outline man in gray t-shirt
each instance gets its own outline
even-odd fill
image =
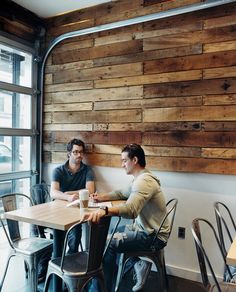
[[[67,150],[68,160],[64,164],[59,166],[55,168],[52,174],[52,178],[50,195],[54,199],[58,199],[65,200],[71,202],[79,198],[79,190],[86,188],[90,193],[94,193],[95,190],[94,175],[91,168],[82,162],[84,155],[85,150],[85,146],[84,142],[78,139],[72,139],[67,145]],[[80,226],[69,235],[68,245],[69,249],[68,253],[74,253],[78,251],[78,246],[80,242],[81,238],[81,228]]]

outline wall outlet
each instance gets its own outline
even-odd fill
[[[178,230],[178,238],[183,239],[185,239],[185,227],[179,227]]]

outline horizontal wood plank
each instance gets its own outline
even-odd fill
[[[141,120],[141,110],[136,109],[138,110],[122,110],[110,111],[106,111],[92,112],[94,111],[89,112],[85,111],[85,112],[80,111],[74,112],[56,112],[52,113],[52,119],[53,123],[84,123],[105,122],[118,122],[122,120],[122,121],[131,122],[140,122]]]
[[[206,105],[232,105],[236,104],[236,94],[231,94],[227,95],[211,95],[203,96],[203,104]]]
[[[226,67],[210,69],[204,69],[203,72],[203,78],[206,79],[222,78],[235,77],[236,77],[236,66],[232,66],[230,67]]]
[[[53,54],[53,64],[60,64],[78,61],[95,59],[101,57],[106,57],[110,56],[123,55],[142,51],[142,41],[140,40],[133,40],[131,41],[125,42],[118,44],[113,44],[109,45],[90,48],[86,48],[77,50],[70,51],[66,54],[62,53]]]
[[[93,106],[94,105],[90,102],[86,103],[73,103],[57,104],[53,104],[45,105],[44,107],[44,111],[47,112],[53,112],[60,111],[64,112],[71,111],[69,112],[78,111],[88,111],[92,110]]]
[[[91,124],[84,124],[86,123],[80,124],[75,124],[77,123],[70,124],[66,124],[62,123],[64,124],[44,124],[43,129],[44,127],[44,131],[92,131],[93,127],[93,125]]]
[[[65,70],[81,69],[89,68],[93,67],[94,63],[93,60],[85,60],[83,61],[73,62],[64,64],[54,65],[50,65],[46,66],[45,72],[48,73],[63,72]]]
[[[112,145],[114,144],[121,145],[125,145],[130,143],[134,143],[141,144],[141,137],[142,139],[141,133],[136,131],[131,133],[125,132],[101,132],[99,133],[86,131],[88,132],[74,131],[61,131],[49,132],[45,131],[44,134],[44,141],[48,143],[65,143],[65,141],[68,141],[75,137],[79,139],[82,139],[85,143],[104,144]]]
[[[141,52],[132,54],[117,56],[106,57],[102,58],[98,58],[93,60],[95,66],[101,66],[117,64],[125,63],[130,62],[137,62],[145,60],[161,59],[164,58],[182,56],[196,54],[201,54],[202,52],[202,45],[196,44],[193,45],[180,47],[178,48],[170,48],[166,49],[149,51],[145,52]]]
[[[144,133],[142,141],[143,145],[153,145],[166,146],[170,145],[175,146],[184,146],[205,147],[236,147],[236,132],[223,132],[225,131],[219,132],[207,132],[197,131],[193,132],[187,131],[176,131],[174,132],[159,132],[161,133],[150,132]]]
[[[201,70],[192,70],[188,71],[174,72],[158,74],[144,75],[132,77],[127,77],[117,78],[102,80],[95,80],[94,83],[96,88],[118,87],[123,86],[129,86],[141,84],[163,83],[169,82],[180,81],[193,80],[197,80],[202,78],[202,74]]]
[[[153,108],[160,107],[162,108],[167,107],[171,107],[184,106],[184,107],[196,105],[202,105],[202,97],[200,96],[192,96],[190,97],[181,97],[159,98],[152,99],[134,100],[126,100],[122,101],[122,103],[119,101],[103,101],[95,102],[94,105],[94,110],[112,109],[116,109],[141,108]]]
[[[45,87],[45,92],[55,92],[68,91],[77,90],[88,89],[93,88],[93,81],[80,81],[82,82],[68,83],[57,84],[47,85]]]
[[[74,91],[60,92],[52,93],[50,99],[52,103],[65,103],[82,102],[99,101],[112,100],[116,100],[137,99],[141,99],[143,95],[143,86],[126,86],[128,87],[114,88],[96,89],[86,90]]]
[[[145,109],[143,113],[143,122],[152,122],[156,121],[160,122],[177,121],[193,121],[197,120],[202,121],[208,120],[209,121],[219,121],[224,120],[224,121],[228,120],[235,121],[236,119],[236,106],[229,106],[231,107],[223,106],[195,106],[197,107],[168,108],[162,109],[158,108],[152,109]]]
[[[218,52],[199,55],[181,57],[149,61],[144,62],[144,74],[151,74],[165,72],[190,70],[203,68],[207,68],[203,72],[203,76],[206,78],[211,78],[210,72],[217,72],[219,69],[218,77],[222,75],[224,76],[222,70],[225,68],[217,68],[215,67],[227,67],[224,71],[236,70],[232,68],[234,68],[236,64],[236,52],[232,51],[226,52]],[[212,70],[208,68],[215,68],[217,69]],[[225,77],[231,77],[230,75]],[[233,65],[234,67],[229,68]]]
[[[232,121],[214,122],[208,122],[206,121],[202,123],[202,128],[206,131],[225,131],[223,132],[230,131],[235,131],[236,127],[236,122]]]
[[[223,51],[234,50],[236,45],[236,41],[232,40],[232,41],[221,42],[209,43],[209,44],[207,43],[203,45],[203,52],[207,53],[214,52]]]
[[[142,132],[165,131],[187,131],[191,130],[193,131],[197,131],[201,129],[201,123],[199,122],[174,122],[160,123],[157,122],[153,123],[95,123],[93,127],[94,131],[128,131],[128,132],[132,131],[137,131],[137,129]]]
[[[144,86],[144,97],[152,98],[155,97],[178,96],[200,95],[215,94],[230,94],[236,92],[236,78],[228,78],[226,79],[204,80],[189,81],[183,82],[175,82],[163,84],[159,84],[147,85]]]
[[[236,149],[228,148],[203,148],[202,151],[202,157],[209,158],[215,158],[232,159],[236,159],[236,154]],[[235,160],[235,164],[236,162],[236,160]]]
[[[143,40],[143,49],[146,50],[162,49],[167,48],[184,46],[197,43],[202,43],[222,41],[227,41],[234,40],[236,36],[235,27],[234,25],[220,28],[209,29],[209,30],[191,32],[166,36],[155,37]]]
[[[134,76],[142,74],[143,70],[143,68],[142,63],[130,63],[132,64],[128,64],[109,66],[101,67],[85,69],[72,69],[54,73],[53,77],[54,83],[59,83],[74,82],[86,80],[92,80],[103,79],[120,77],[125,76]]]

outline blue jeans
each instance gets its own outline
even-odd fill
[[[126,225],[118,228],[108,248],[103,260],[103,266],[106,284],[107,290],[109,292],[113,292],[115,287],[116,278],[117,272],[117,266],[120,254],[131,251],[141,251],[147,250],[147,251],[155,249],[157,250],[162,248],[167,244],[161,240],[157,238],[155,239],[155,234],[147,234],[146,232],[140,231],[135,230],[132,225]],[[94,279],[91,286],[90,284],[89,291],[92,292],[99,292],[102,290],[98,286],[98,281]],[[130,259],[128,263],[126,268],[129,269],[140,259],[138,257]]]
[[[78,225],[69,233],[68,238],[68,245],[69,249],[68,250],[68,254],[72,254],[78,252],[79,243],[81,242],[82,230],[81,225]]]

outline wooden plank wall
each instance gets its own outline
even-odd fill
[[[19,5],[12,1],[6,0],[1,0],[0,19],[0,30],[14,38],[16,37],[19,38],[19,41],[26,41],[29,43],[33,43],[37,40],[38,41],[43,41],[44,32],[45,28],[44,29],[45,24],[43,19],[40,18],[35,14]]]
[[[165,171],[236,174],[236,33],[236,3],[206,10],[89,35],[66,40],[55,48],[49,58],[46,66],[44,112],[44,162],[61,163],[66,159],[65,146],[67,141],[74,137],[83,139],[88,145],[88,156],[87,161],[93,165],[115,167],[120,167],[120,150],[126,143],[138,143],[143,145],[146,153],[149,168]],[[160,1],[142,0],[122,0],[48,19],[48,41],[63,33],[67,32],[170,9],[199,2],[195,0],[164,0]]]

